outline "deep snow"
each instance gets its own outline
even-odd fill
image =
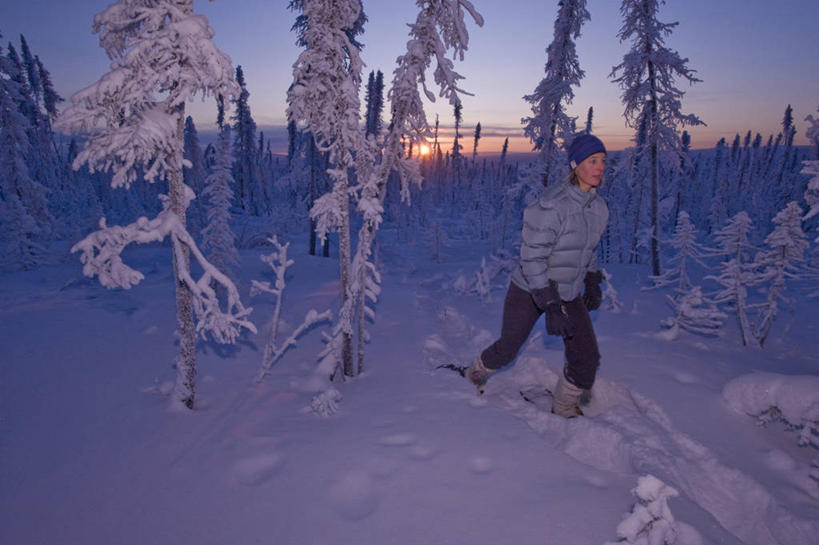
[[[542,321],[514,365],[491,378],[483,397],[453,372],[435,369],[439,363],[466,363],[498,333],[505,280],[498,280],[489,302],[452,288],[459,275],[473,276],[488,249],[455,240],[437,265],[405,242],[379,245],[383,287],[362,376],[335,387],[341,395],[336,414],[321,418],[312,409],[311,378],[321,346],[320,325],[300,339],[259,384],[255,383],[274,300],[267,294],[249,298],[250,279],[272,280],[270,269],[258,258],[268,249],[243,250],[240,289],[259,331],[231,348],[200,342],[197,409],[188,414],[168,410],[167,392],[174,376],[173,291],[167,248],[145,247],[126,250],[126,261],[146,275],[133,289],[109,291],[83,276],[76,255],[31,273],[2,273],[0,288],[0,544],[128,544],[529,544],[594,545],[618,541],[617,528],[632,511],[638,478],[650,474],[679,492],[666,503],[679,524],[678,544],[812,545],[819,539],[819,485],[809,474],[819,455],[816,445],[799,446],[799,432],[778,419],[761,426],[754,414],[764,403],[737,403],[766,380],[814,384],[817,379],[817,322],[810,301],[798,297],[793,311],[782,311],[766,349],[742,347],[730,319],[719,339],[683,334],[672,343],[656,338],[660,320],[671,314],[662,291],[641,291],[650,271],[643,266],[608,266],[624,310],[594,313],[603,361],[587,417],[565,421],[522,400],[518,390],[540,384],[552,387],[563,362],[560,341],[541,333]],[[304,254],[305,242],[297,237],[292,243],[280,336],[297,326],[308,310],[337,310],[337,262]],[[799,399],[815,400],[816,392],[808,389]]]

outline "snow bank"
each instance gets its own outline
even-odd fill
[[[739,412],[758,417],[773,408],[778,409],[782,417],[790,424],[799,426],[809,422],[819,422],[819,376],[793,376],[770,373],[753,373],[736,378],[729,382],[723,390],[723,397],[732,408]]]

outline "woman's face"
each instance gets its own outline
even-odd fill
[[[602,176],[605,169],[606,155],[603,151],[591,155],[582,161],[575,169],[575,171],[580,189],[585,192],[589,192],[593,188],[599,187],[602,180]]]

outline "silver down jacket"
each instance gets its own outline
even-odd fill
[[[527,291],[545,287],[551,279],[556,281],[561,300],[572,300],[582,292],[584,276],[588,270],[597,270],[597,246],[608,222],[609,216],[608,208],[603,198],[597,195],[594,189],[587,194],[578,187],[567,182],[546,189],[537,200],[524,210],[520,261],[512,276],[512,282]]]

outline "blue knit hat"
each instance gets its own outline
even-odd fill
[[[591,155],[600,152],[607,153],[603,142],[598,138],[586,132],[575,137],[568,148],[568,156],[570,168],[574,169],[585,159]]]

